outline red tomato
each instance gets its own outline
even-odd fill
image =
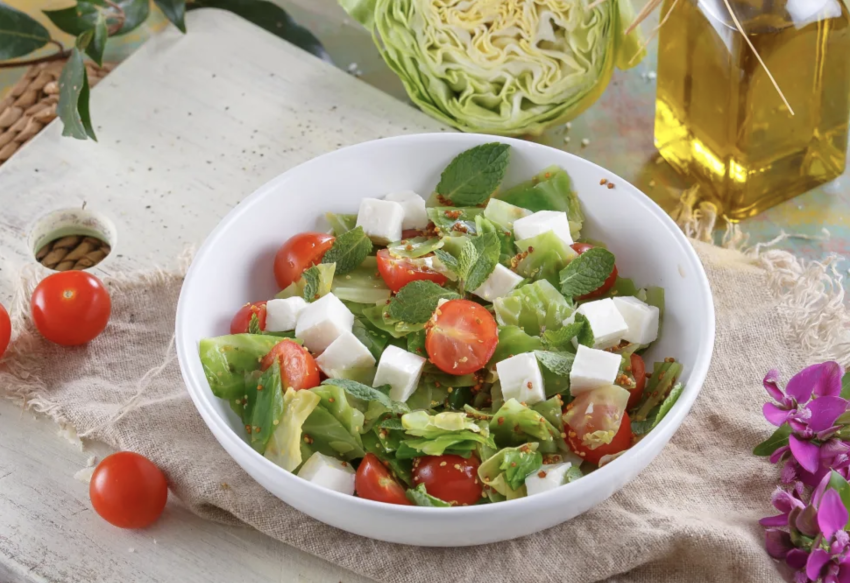
[[[302,273],[308,268],[320,262],[325,253],[329,250],[335,240],[333,236],[327,234],[312,232],[308,232],[295,235],[285,242],[277,252],[274,262],[274,271],[276,280],[279,286],[284,289],[300,278]]]
[[[391,504],[406,505],[412,505],[405,495],[405,489],[393,478],[388,470],[373,453],[368,453],[361,462],[357,470],[355,478],[355,490],[357,495],[362,498]]]
[[[265,330],[266,322],[266,301],[261,302],[251,303],[246,304],[236,313],[231,322],[230,329],[231,334],[249,333],[249,325],[253,314],[257,314],[260,330]]]
[[[454,505],[472,505],[482,497],[483,487],[478,478],[477,474],[480,463],[475,456],[464,458],[458,455],[445,454],[445,455],[415,458],[413,464],[413,481],[415,485],[424,484],[428,494]]]
[[[166,503],[168,492],[166,478],[160,469],[145,457],[136,453],[126,451],[113,454],[102,460],[93,473],[90,485],[90,499],[95,510],[103,519],[117,527],[134,529],[147,527],[158,519],[162,512]]]
[[[284,392],[289,386],[296,390],[307,389],[318,386],[320,382],[319,369],[313,357],[308,350],[290,339],[285,339],[275,345],[269,353],[262,359],[261,368],[265,372],[277,358],[280,364],[283,388]]]
[[[586,300],[600,297],[606,294],[614,285],[618,276],[618,271],[616,265],[615,265],[610,275],[598,289],[588,294],[575,298],[578,300]],[[595,246],[585,243],[575,243],[570,246],[579,256]]]
[[[591,421],[585,428],[585,432],[582,436],[573,431],[568,431],[567,442],[571,449],[585,460],[598,465],[603,456],[619,453],[630,448],[632,444],[633,434],[631,429],[629,417],[627,413],[623,413],[623,417],[619,429],[609,444],[600,445],[593,450],[583,444],[581,440],[583,435],[588,433],[592,433],[594,429]]]
[[[459,299],[448,301],[438,308],[427,325],[425,348],[431,361],[444,372],[456,375],[470,374],[484,367],[490,359],[495,351],[498,341],[498,331],[495,319],[484,307],[472,301]]]
[[[31,311],[36,328],[47,340],[65,346],[73,346],[87,343],[94,339],[106,328],[111,312],[111,300],[108,292],[100,280],[92,275],[82,271],[68,271],[50,275],[39,283],[31,297]]]
[[[393,292],[397,292],[410,282],[420,280],[428,280],[442,286],[448,280],[445,276],[437,272],[418,265],[405,258],[397,258],[390,255],[388,250],[383,249],[377,252],[377,264],[379,273],[387,285]]]
[[[11,336],[11,324],[9,316],[5,308],[0,304],[0,358],[4,354],[9,344]]]
[[[630,395],[626,410],[631,410],[636,407],[642,396],[646,384],[645,363],[641,356],[633,353],[630,362],[631,372],[635,380],[635,387],[629,390]]]

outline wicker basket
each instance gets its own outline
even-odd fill
[[[0,101],[0,165],[9,159],[21,146],[32,138],[56,117],[59,90],[58,81],[61,71],[65,64],[65,59],[31,66],[5,98]],[[106,64],[101,68],[91,62],[86,62],[89,83],[92,88],[114,68],[115,64]]]

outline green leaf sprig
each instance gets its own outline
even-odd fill
[[[373,244],[361,226],[346,232],[336,238],[333,244],[323,257],[322,263],[336,263],[335,274],[343,275],[352,271],[361,265],[366,257],[372,252]]]
[[[599,247],[594,247],[572,260],[560,273],[561,292],[564,296],[573,298],[585,295],[593,292],[603,285],[605,281],[613,271],[615,263],[615,257],[609,250]]]
[[[436,189],[438,194],[456,206],[475,206],[487,201],[501,183],[508,165],[510,145],[495,142],[479,145],[463,152],[453,159],[443,172]]]
[[[419,324],[427,322],[431,318],[438,305],[440,299],[448,300],[459,299],[460,295],[444,288],[433,282],[425,280],[418,280],[405,285],[392,299],[388,306],[388,312],[391,318],[413,324]]]

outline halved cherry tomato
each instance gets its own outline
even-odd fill
[[[391,504],[406,505],[412,505],[405,495],[405,490],[391,475],[389,471],[373,453],[367,453],[358,467],[355,478],[355,490],[357,495],[362,498]]]
[[[231,322],[230,333],[235,334],[248,333],[251,319],[254,314],[257,314],[260,330],[265,330],[266,320],[266,300],[259,302],[246,304],[236,313]]]
[[[480,482],[477,475],[480,462],[474,455],[468,458],[464,458],[458,455],[446,454],[438,456],[428,456],[415,458],[413,464],[413,481],[415,485],[424,484],[428,494],[454,505],[472,505],[481,498],[483,491],[483,486]]]
[[[584,427],[584,432],[580,435],[575,432],[568,429],[568,435],[566,439],[569,446],[573,451],[587,461],[598,465],[603,456],[617,454],[630,448],[632,444],[633,435],[628,414],[624,412],[621,424],[617,432],[609,444],[600,445],[593,450],[581,443],[583,435],[595,431],[592,420]]]
[[[586,300],[600,297],[606,294],[614,285],[618,276],[618,271],[616,265],[615,265],[610,275],[598,289],[588,294],[575,298],[578,300]],[[595,246],[585,243],[572,243],[571,248],[580,255],[593,248]]]
[[[113,454],[101,461],[92,475],[89,492],[92,504],[96,512],[108,522],[117,527],[135,529],[147,527],[158,519],[166,504],[168,492],[166,479],[163,473],[155,464],[145,457],[133,452],[126,451]]]
[[[472,373],[484,367],[490,359],[495,351],[498,341],[498,331],[495,319],[484,307],[472,301],[459,299],[446,302],[437,309],[427,325],[426,340],[425,347],[431,361],[444,372],[455,375],[464,375]]]
[[[5,308],[0,304],[0,358],[4,354],[9,344],[11,336],[11,325],[10,318]]]
[[[48,276],[38,284],[31,298],[31,308],[34,324],[39,331],[47,340],[65,346],[73,346],[87,343],[94,339],[106,328],[111,312],[111,300],[108,292],[100,280],[91,274],[81,271],[66,271]]]
[[[633,353],[630,362],[631,372],[635,380],[635,387],[627,390],[629,390],[630,395],[626,410],[631,410],[636,407],[642,396],[646,384],[645,363],[642,357]]]
[[[284,289],[300,278],[302,273],[308,268],[320,262],[325,253],[329,250],[335,240],[333,236],[327,234],[314,232],[306,232],[295,235],[285,242],[277,252],[274,262],[274,271],[276,280],[279,286]]]
[[[437,272],[418,265],[406,258],[395,258],[385,248],[377,252],[377,266],[382,279],[393,292],[397,292],[410,282],[420,280],[428,280],[442,286],[448,280],[445,276]]]
[[[261,361],[261,370],[265,371],[272,365],[275,359],[279,360],[281,371],[283,391],[290,387],[296,390],[308,389],[320,385],[319,370],[314,358],[307,349],[290,339],[285,339],[275,345],[272,349]]]

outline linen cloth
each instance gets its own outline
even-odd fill
[[[659,457],[630,484],[600,506],[564,524],[514,541],[455,549],[414,548],[380,542],[352,535],[315,521],[272,496],[245,474],[218,444],[195,409],[184,386],[173,348],[174,313],[184,270],[133,273],[105,279],[113,298],[113,313],[107,330],[89,345],[70,349],[48,344],[32,328],[26,301],[43,272],[25,273],[12,315],[16,338],[0,366],[0,391],[75,429],[81,437],[103,441],[118,449],[136,451],[152,459],[167,474],[172,492],[199,515],[215,521],[248,525],[284,542],[379,581],[395,583],[432,583],[436,581],[526,581],[530,582],[673,581],[761,582],[782,580],[780,568],[765,554],[759,518],[773,513],[769,498],[778,481],[779,469],[750,453],[772,431],[760,412],[767,398],[760,381],[769,368],[779,368],[785,379],[807,364],[831,358],[850,366],[847,309],[840,284],[829,263],[801,263],[787,253],[775,251],[747,255],[694,241],[712,286],[717,316],[715,353],[705,385],[689,416]]]

